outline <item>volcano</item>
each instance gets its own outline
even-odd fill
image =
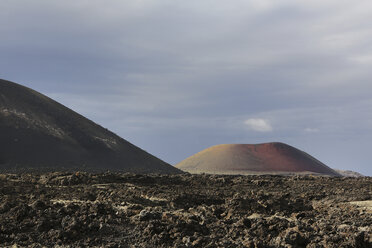
[[[339,174],[324,164],[308,154],[300,150],[286,144],[277,142],[272,143],[256,144],[224,144],[211,147],[200,152],[178,163],[176,167],[184,171],[192,173],[225,174],[313,174],[317,174],[335,176],[339,176]]]
[[[181,171],[132,144],[106,129],[98,125],[79,114],[51,99],[31,89],[9,81],[0,80],[0,171],[34,170],[51,170],[118,171],[140,173],[180,173]]]

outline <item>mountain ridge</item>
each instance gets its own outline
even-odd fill
[[[0,151],[0,169],[7,170],[17,167],[24,168],[64,168],[68,169],[77,168],[97,170],[116,170],[132,172],[155,173],[181,173],[178,169],[157,158],[101,126],[50,98],[32,89],[0,78]]]

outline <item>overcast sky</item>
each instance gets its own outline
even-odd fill
[[[20,0],[0,0],[0,78],[23,84],[47,95],[116,133],[129,141],[168,162],[174,164],[209,146],[225,143],[258,143],[274,141],[285,142],[309,153],[332,168],[348,169],[372,176],[372,1],[314,0],[230,0],[66,0],[62,1]]]

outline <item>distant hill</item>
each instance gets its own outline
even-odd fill
[[[268,143],[252,145],[248,144],[226,144],[214,146],[204,150],[182,161],[175,166],[180,169],[192,173],[227,174],[317,174],[335,176],[339,176],[339,174],[308,154],[284,143],[275,143]]]
[[[33,90],[9,81],[0,80],[0,171],[9,171],[29,169],[42,170],[70,170],[103,171],[109,170],[142,173],[180,173],[180,171],[172,166],[148,153],[93,122],[53,100]]]
[[[336,169],[334,170],[342,176],[347,177],[363,177],[365,176],[360,173],[354,171],[346,170],[340,170]]]

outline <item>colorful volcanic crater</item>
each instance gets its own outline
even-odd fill
[[[211,147],[200,152],[182,161],[176,165],[177,168],[192,173],[225,174],[317,174],[334,176],[338,176],[339,174],[318,160],[306,153],[289,145],[283,143],[273,142],[274,143],[254,144],[224,144]]]

